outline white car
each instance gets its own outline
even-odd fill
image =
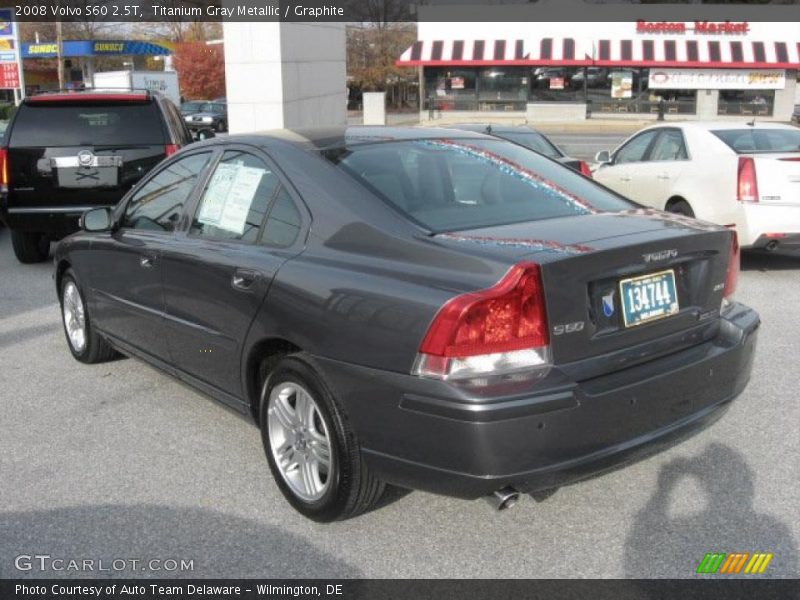
[[[606,150],[597,154],[598,165],[594,173],[595,180],[643,205],[682,214],[726,226],[735,226],[742,247],[775,249],[779,246],[800,246],[800,128],[779,123],[702,122],[684,122],[649,127],[630,137],[610,155]]]

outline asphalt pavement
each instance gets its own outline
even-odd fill
[[[0,228],[0,551],[0,577],[132,575],[147,577],[371,577],[406,578],[695,577],[696,566],[707,552],[773,552],[765,577],[799,576],[800,506],[798,359],[800,352],[800,253],[745,256],[737,297],[760,311],[763,320],[752,381],[721,421],[679,446],[644,461],[559,491],[541,502],[525,496],[515,508],[498,514],[481,500],[471,502],[418,492],[391,491],[380,508],[350,521],[324,525],[308,522],[289,507],[272,481],[256,427],[197,392],[137,360],[123,359],[95,366],[80,365],[68,354],[49,265],[20,265],[13,259],[7,230]],[[69,560],[128,561],[105,573],[64,570],[17,570],[29,563],[16,557],[36,554]],[[165,570],[152,560],[191,561],[192,570]]]

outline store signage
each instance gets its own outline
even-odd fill
[[[0,89],[14,89],[20,87],[19,70],[16,61],[14,62],[4,62],[0,63]]]
[[[783,89],[785,85],[785,71],[781,70],[714,69],[650,69],[648,87],[654,89],[707,89],[730,90]]]
[[[637,20],[636,25],[636,32],[642,34],[664,33],[667,34],[680,34],[693,33],[699,35],[740,35],[747,34],[750,29],[749,22],[736,22],[726,21],[722,22],[702,21],[695,21],[694,23],[678,22],[653,22],[641,20]]]

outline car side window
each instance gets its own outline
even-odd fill
[[[211,151],[187,156],[173,162],[161,170],[146,182],[131,198],[126,207],[121,227],[136,229],[144,229],[160,231],[173,231],[183,212],[183,207],[195,186],[202,171],[208,163]]]
[[[292,246],[301,231],[302,219],[299,211],[285,188],[281,187],[278,192],[269,214],[261,241],[265,245],[283,247]]]
[[[614,158],[614,164],[621,164],[633,162],[640,162],[644,160],[648,148],[655,137],[660,132],[656,131],[650,131],[639,135],[629,141],[616,152]]]
[[[649,160],[656,161],[668,161],[685,160],[688,158],[684,139],[682,132],[676,129],[664,129],[654,144],[652,151],[651,149]]]
[[[279,179],[263,160],[252,154],[237,150],[228,150],[223,154],[207,184],[192,223],[190,234],[212,239],[232,241],[256,242],[265,216],[271,205],[279,184]]]

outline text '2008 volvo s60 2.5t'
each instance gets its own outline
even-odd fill
[[[375,504],[387,483],[466,498],[488,497],[500,508],[510,506],[520,493],[554,488],[652,452],[714,421],[744,388],[750,376],[759,319],[754,311],[732,300],[739,269],[739,250],[734,230],[640,207],[554,161],[508,141],[462,131],[391,128],[350,128],[309,131],[281,131],[216,139],[192,145],[161,163],[111,210],[95,209],[82,216],[83,229],[57,246],[55,275],[69,348],[76,359],[92,364],[120,352],[144,359],[255,419],[261,428],[267,459],[276,482],[292,506],[311,519],[326,521],[353,516]]]

